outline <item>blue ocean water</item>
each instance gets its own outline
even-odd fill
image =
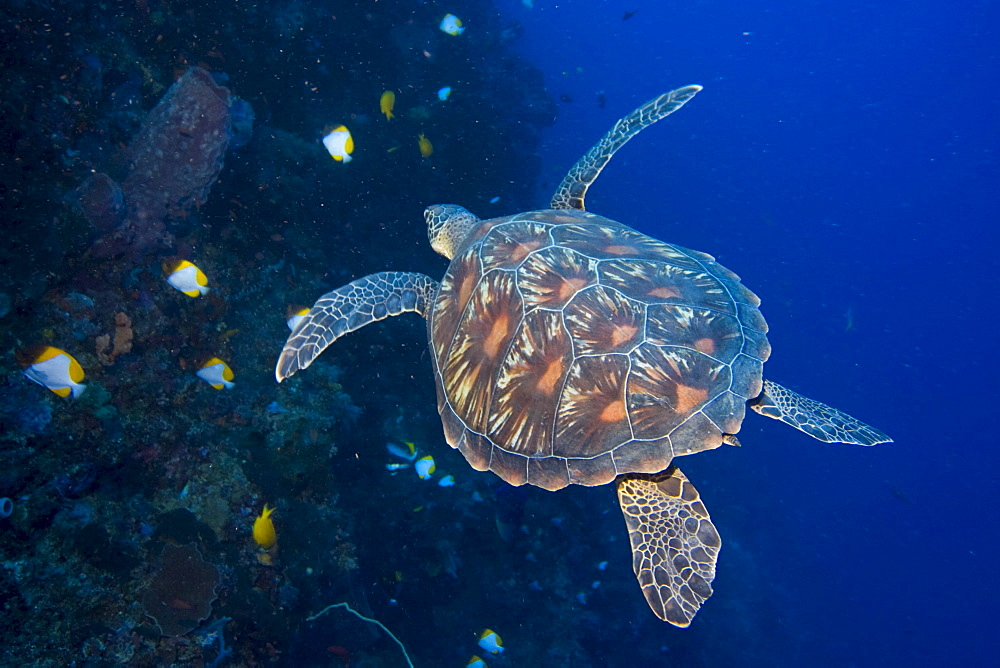
[[[546,131],[544,173],[552,184],[585,138],[599,135],[616,116],[663,89],[693,82],[706,87],[688,106],[623,149],[592,190],[588,208],[671,242],[709,252],[734,271],[761,297],[773,350],[764,374],[884,428],[896,442],[870,448],[818,444],[775,423],[748,418],[740,435],[743,449],[711,452],[683,462],[724,536],[716,593],[688,632],[661,629],[666,642],[701,642],[700,661],[714,666],[724,655],[712,651],[739,638],[749,652],[732,655],[749,665],[990,665],[997,659],[988,621],[997,616],[997,525],[990,515],[997,498],[996,457],[989,433],[997,395],[988,350],[994,343],[998,233],[998,59],[989,34],[1000,18],[996,3],[696,3],[536,2],[533,11],[510,1],[504,11],[519,13],[525,27],[522,49],[543,70],[553,95],[564,95],[558,123]]]
[[[12,2],[0,11],[4,113],[0,119],[0,226],[0,345],[14,352],[40,342],[63,347],[80,359],[89,389],[79,401],[64,400],[27,381],[10,353],[0,379],[0,497],[11,499],[0,552],[0,665],[404,665],[391,631],[418,666],[462,666],[476,652],[491,666],[989,666],[997,661],[990,623],[998,614],[996,501],[994,321],[1000,136],[995,3],[684,3],[550,0],[221,3],[165,0],[106,6],[67,0],[57,12],[46,2]],[[895,442],[869,447],[825,444],[751,412],[739,433],[742,448],[722,448],[677,461],[699,491],[723,540],[713,593],[687,630],[656,620],[636,586],[625,527],[611,486],[547,492],[476,472],[442,440],[423,322],[412,315],[373,325],[334,344],[315,365],[278,386],[273,367],[287,333],[285,311],[361,275],[388,268],[442,275],[447,263],[428,248],[421,213],[427,205],[454,200],[486,218],[544,206],[569,166],[621,116],[667,89],[704,85],[693,101],[622,148],[587,195],[587,208],[663,240],[712,254],[760,296],[773,350],[765,376],[886,430]],[[117,185],[143,169],[130,149],[153,110],[187,71],[231,93],[228,138],[216,151],[156,233],[128,237],[135,201],[169,184]],[[192,300],[166,285],[160,267],[176,258],[191,259],[208,273],[210,295]],[[385,444],[409,441],[438,464],[431,481],[420,480]],[[200,364],[218,355],[236,370],[234,389],[217,392],[194,375]],[[320,138],[342,122],[357,140],[352,164],[331,161]],[[265,504],[275,509],[277,548],[260,548],[251,531]],[[488,627],[503,636],[505,653],[486,656],[475,640]],[[182,553],[206,575],[199,583],[165,576],[187,568],[169,556]],[[436,27],[446,11],[463,17],[466,32],[453,38]],[[171,126],[165,146],[184,145],[203,125]],[[396,92],[396,118],[382,118],[377,103],[384,90]],[[78,186],[98,171],[107,190],[85,199]],[[386,626],[381,629],[338,608],[316,613],[341,601]],[[433,140],[433,154],[421,155],[416,137]],[[161,180],[180,174],[152,160]]]

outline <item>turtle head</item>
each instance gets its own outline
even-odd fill
[[[428,230],[428,237],[432,247],[435,251],[449,259],[453,258],[457,250],[468,235],[479,223],[480,219],[462,206],[450,204],[429,206],[425,211],[424,215]]]

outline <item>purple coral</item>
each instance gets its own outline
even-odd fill
[[[141,601],[147,613],[155,622],[164,636],[181,636],[193,630],[210,615],[213,601],[217,598],[215,591],[221,580],[218,568],[204,560],[194,544],[179,546],[168,544],[163,549],[161,567],[141,596]]]
[[[148,115],[128,148],[130,170],[121,187],[125,202],[125,219],[122,225],[99,241],[93,250],[97,256],[111,256],[126,252],[135,255],[169,245],[172,240],[163,219],[185,217],[190,210],[204,202],[223,165],[223,161],[230,139],[230,93],[227,88],[217,85],[210,74],[200,67],[193,67],[177,80]]]

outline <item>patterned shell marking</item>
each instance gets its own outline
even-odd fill
[[[654,473],[665,469],[673,457],[718,447],[724,434],[738,432],[747,401],[761,392],[761,368],[770,351],[758,298],[710,256],[660,242],[613,221],[582,211],[550,210],[484,221],[454,258],[442,282],[428,323],[440,409],[447,439],[477,470],[492,470],[513,485],[528,483],[554,490],[570,484],[600,485],[626,472]]]

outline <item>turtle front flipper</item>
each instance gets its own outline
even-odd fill
[[[759,414],[782,421],[821,441],[863,445],[867,446],[893,441],[885,433],[823,403],[807,398],[771,381],[764,380],[762,394],[749,402],[750,407]]]
[[[275,373],[278,382],[309,366],[322,351],[337,339],[372,322],[410,311],[426,315],[439,284],[429,277],[419,273],[393,272],[380,272],[356,280],[322,296],[289,336],[279,358]]]
[[[584,200],[588,188],[594,182],[616,151],[642,130],[679,109],[703,88],[697,85],[689,85],[666,93],[646,103],[618,121],[613,128],[570,169],[555,193],[550,204],[552,209],[585,209]]]
[[[633,553],[633,569],[651,610],[661,619],[679,627],[687,627],[703,603],[713,592],[711,585],[721,544],[721,539],[697,491],[679,469],[672,467],[658,474],[630,474],[622,476],[616,482],[619,501],[627,526]]]

